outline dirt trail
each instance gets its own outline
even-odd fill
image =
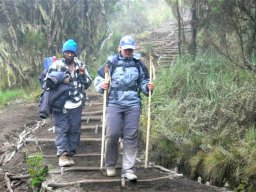
[[[1,135],[2,147],[4,142],[9,154],[14,151],[17,143],[18,137],[25,129],[30,132],[26,138],[26,145],[21,148],[10,161],[1,166],[1,180],[0,191],[8,191],[5,185],[4,174],[7,172],[17,175],[27,175],[27,167],[24,154],[31,155],[42,150],[45,159],[45,163],[49,165],[50,169],[50,173],[47,179],[44,183],[44,191],[72,191],[76,192],[87,191],[106,191],[110,192],[121,191],[136,191],[140,192],[145,191],[151,192],[164,191],[187,192],[197,191],[200,192],[211,192],[226,191],[212,186],[208,186],[179,176],[173,171],[167,172],[153,166],[147,169],[143,168],[144,162],[137,161],[137,167],[138,183],[127,182],[124,188],[121,184],[120,174],[113,178],[106,177],[104,171],[101,174],[100,167],[101,123],[102,96],[89,95],[89,100],[84,111],[81,141],[77,156],[75,157],[76,165],[72,167],[63,169],[65,173],[61,174],[62,171],[58,165],[57,159],[55,155],[56,150],[53,142],[54,138],[54,134],[51,129],[52,127],[51,118],[44,122],[38,119],[37,114],[37,103],[21,103],[10,106],[6,109],[1,111],[1,132],[9,136]],[[28,178],[10,181],[13,183],[17,183],[17,187],[13,187],[14,191],[19,192],[30,191],[28,183]],[[120,169],[120,160],[118,164],[118,169]],[[143,154],[138,155],[143,157]],[[7,146],[12,146],[8,148]]]

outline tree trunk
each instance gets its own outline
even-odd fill
[[[193,0],[192,2],[191,9],[192,16],[191,20],[192,36],[191,47],[191,51],[190,51],[193,58],[194,59],[196,58],[197,50],[197,28],[198,26],[197,21],[198,23],[197,18],[197,10],[196,8],[197,0]]]
[[[178,27],[178,46],[179,58],[181,55],[181,48],[182,44],[181,35],[181,29],[182,31],[181,27],[182,29],[181,22],[181,18],[179,6],[179,0],[177,0],[176,3],[176,11],[177,15]]]

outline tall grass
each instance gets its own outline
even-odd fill
[[[255,162],[255,154],[256,146],[253,141],[255,131],[256,107],[256,88],[255,73],[238,68],[233,65],[222,58],[210,53],[198,57],[195,61],[185,58],[181,58],[178,62],[167,69],[163,69],[157,73],[156,86],[153,97],[152,134],[153,147],[152,157],[155,161],[159,161],[166,166],[179,166],[184,172],[192,177],[200,176],[214,184],[222,185],[226,182],[230,182],[237,187],[242,180],[250,179],[256,175]],[[245,188],[250,186],[250,181],[247,186],[243,185]]]
[[[28,100],[37,102],[39,98],[39,96],[42,90],[41,90],[38,82],[35,81],[28,86],[29,87],[22,88],[22,87],[15,89],[10,89],[3,91],[4,90],[0,90],[0,108],[2,108],[7,105],[11,104],[17,100]]]
[[[11,101],[15,100],[15,99],[23,97],[24,93],[24,91],[22,90],[14,90],[4,91],[4,92],[0,90],[0,108],[1,108],[5,105],[9,103]]]

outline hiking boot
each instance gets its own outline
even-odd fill
[[[115,168],[107,168],[106,171],[107,176],[112,177],[114,177],[116,175]]]
[[[70,164],[68,156],[64,154],[63,154],[59,156],[59,166],[63,167],[70,166]]]
[[[136,181],[137,180],[137,176],[133,173],[127,172],[129,173],[122,174],[122,177],[126,178],[128,180],[132,181]]]
[[[74,165],[75,163],[72,157],[68,157],[68,162],[69,160],[70,165]]]

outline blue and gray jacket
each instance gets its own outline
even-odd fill
[[[64,79],[68,77],[68,76],[65,72],[53,71],[47,78],[45,81],[45,89],[43,93],[41,94],[39,102],[39,116],[44,119],[46,119],[53,111],[60,112],[62,111],[65,103],[68,98],[68,94],[70,89],[68,84],[63,84]]]
[[[139,59],[134,57],[132,58],[123,58],[120,54],[113,56],[109,57],[107,63],[109,67],[110,85],[109,93],[108,98],[108,103],[107,101],[108,106],[122,106],[126,107],[141,106],[141,101],[140,92],[147,96],[149,92],[147,88],[147,84],[149,83],[149,78],[148,71],[146,67]],[[100,86],[105,80],[105,65],[99,69],[97,73],[97,77],[95,78],[94,83],[95,88],[99,93],[103,93],[104,91]]]

